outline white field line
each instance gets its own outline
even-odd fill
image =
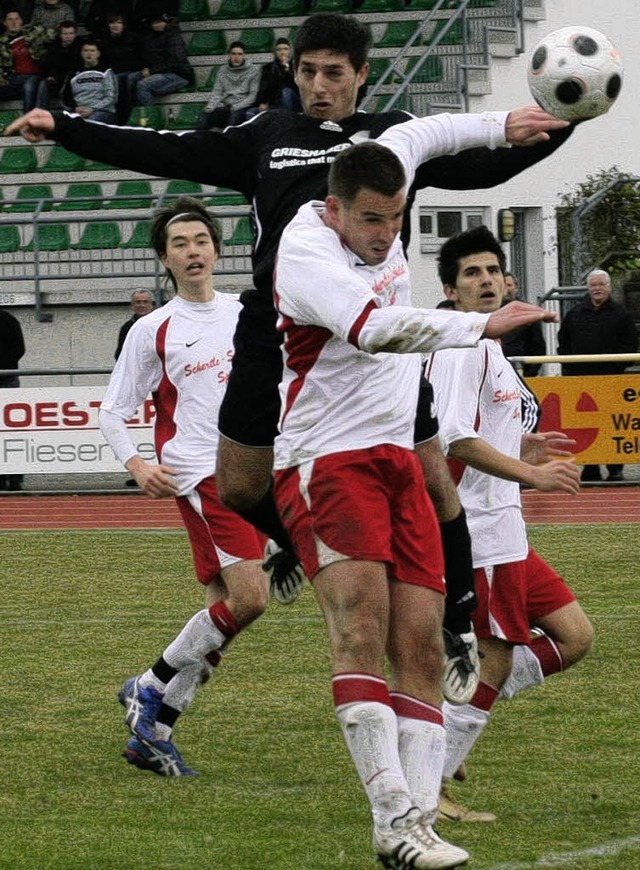
[[[575,862],[593,858],[613,857],[628,849],[635,849],[640,848],[640,835],[610,842],[580,850],[557,854],[553,853],[547,856],[543,856],[532,862],[502,863],[488,867],[478,868],[478,870],[537,870],[537,868],[552,868],[570,864]]]

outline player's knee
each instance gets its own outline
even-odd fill
[[[565,669],[577,663],[589,653],[592,647],[595,635],[593,627],[591,623],[584,614],[576,630],[564,645],[562,651],[564,666]]]

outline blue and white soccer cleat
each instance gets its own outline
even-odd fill
[[[162,703],[163,695],[152,687],[140,687],[139,682],[140,677],[132,677],[127,680],[118,694],[118,700],[125,708],[125,722],[132,734],[147,742],[155,742],[155,724],[159,709]]]
[[[198,772],[186,765],[174,744],[170,741],[162,741],[156,740],[151,744],[144,743],[134,736],[128,742],[122,754],[128,763],[144,770],[149,770],[161,776],[169,777],[180,776],[197,776]]]

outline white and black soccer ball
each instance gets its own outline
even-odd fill
[[[528,64],[528,81],[531,92],[537,103],[550,114],[565,120],[573,121],[592,118],[607,112],[617,98],[622,86],[623,66],[619,53],[607,37],[597,30],[583,26],[570,26],[553,31],[543,38],[534,49]]]

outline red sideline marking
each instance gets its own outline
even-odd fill
[[[34,496],[26,495],[6,496],[0,497],[0,529],[10,530],[67,529],[173,529],[182,527],[182,521],[174,499],[155,500],[138,494],[124,495],[78,495]],[[523,492],[523,506],[526,522],[542,524],[640,522],[640,488],[612,487],[603,488],[591,487],[574,496],[527,491]]]

